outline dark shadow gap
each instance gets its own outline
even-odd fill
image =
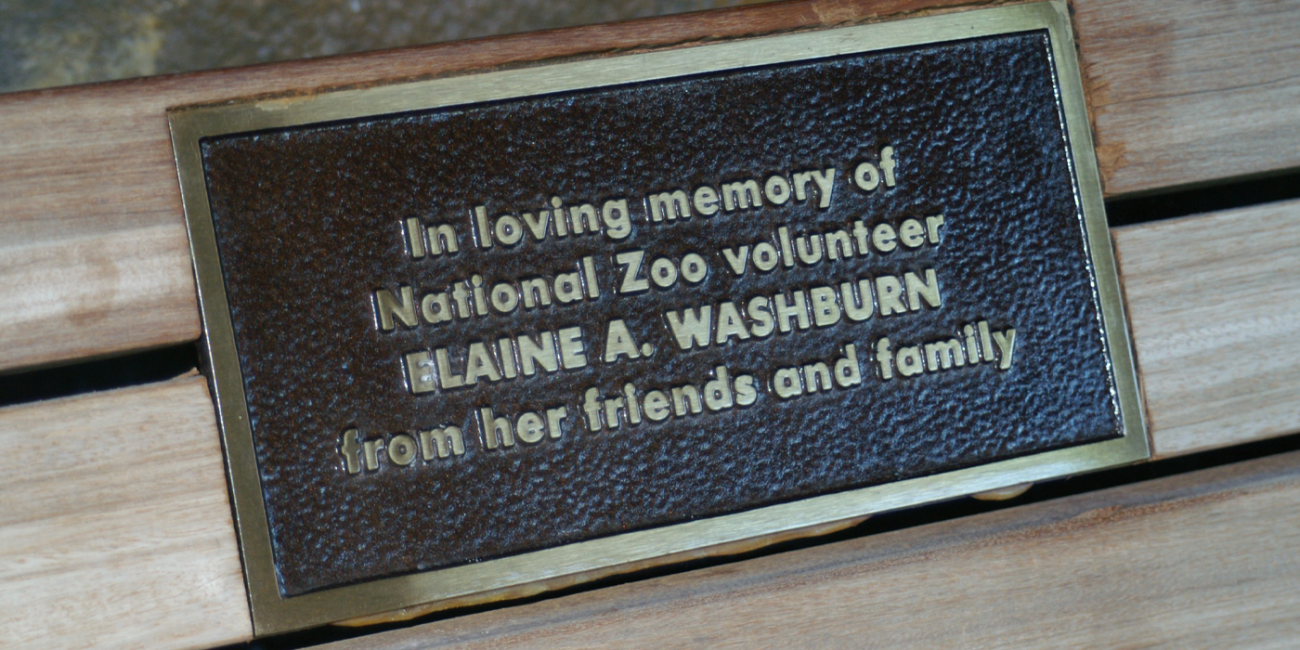
[[[1175,188],[1159,193],[1107,201],[1106,206],[1109,225],[1115,227],[1170,219],[1204,213],[1247,207],[1279,201],[1300,198],[1300,170],[1287,170],[1280,173],[1266,176],[1232,180],[1190,188]]]
[[[197,345],[190,343],[108,358],[11,374],[0,375],[0,407],[29,402],[33,402],[166,380],[193,370],[198,364]]]

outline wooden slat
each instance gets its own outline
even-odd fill
[[[36,235],[11,248],[3,245],[7,238],[0,235],[0,355],[0,369],[98,356],[129,349],[141,349],[196,339],[200,329],[192,275],[179,272],[179,265],[188,263],[189,253],[183,230],[168,224],[113,225],[103,228],[87,224],[45,222],[41,224],[58,230]],[[8,226],[0,215],[0,231]]]
[[[0,458],[0,629],[33,647],[149,645],[154,648],[200,647],[247,637],[249,622],[212,407],[201,379],[192,378],[139,388],[0,410],[0,442],[15,452]],[[1296,323],[1300,305],[1300,201],[1115,230],[1156,449],[1167,455],[1300,431]],[[1232,525],[1242,531],[1268,522],[1271,512],[1257,512],[1258,524]],[[986,614],[1010,620],[1019,615],[995,607]],[[806,621],[821,620],[815,612]]]
[[[796,551],[373,635],[324,647],[334,650],[389,650],[501,648],[890,648],[1274,648],[1293,647],[1300,634],[1300,454],[1292,454]]]
[[[1292,432],[1300,428],[1300,201],[1291,201],[1197,217],[1117,229],[1114,234],[1156,456],[1169,456],[1246,442]]]
[[[761,632],[853,645],[914,639],[941,647],[960,627],[902,625],[912,610],[941,611],[979,633],[967,644],[1070,641],[1077,630],[1095,645],[1119,645],[1155,626],[1175,645],[1199,631],[1226,646],[1253,639],[1231,616],[1248,612],[1265,641],[1296,621],[1277,612],[1296,604],[1278,586],[1297,579],[1293,566],[1264,566],[1267,548],[1295,556],[1294,529],[1277,530],[1299,498],[1292,487],[1235,490],[1232,477],[1219,492],[1186,490],[1126,503],[1111,521],[1106,501],[1070,500],[1103,510],[1086,516],[1042,514],[1022,525],[980,517],[973,528],[930,528],[862,542],[845,556],[837,545],[774,583],[736,583],[711,590],[733,567],[653,583],[653,588],[682,588],[681,600],[630,602],[648,617],[620,618],[595,600],[567,622],[536,618],[534,605],[427,630],[484,637],[516,631],[601,630],[599,646],[650,627],[683,625],[672,638],[721,642],[708,625],[720,593],[756,624],[740,645],[762,645]],[[894,0],[856,3],[804,2],[292,64],[0,96],[0,313],[0,370],[195,339],[200,332],[164,113],[167,106],[264,93],[446,74],[519,62],[612,52],[632,43],[667,46],[840,23],[959,1]],[[0,462],[0,624],[4,641],[22,647],[204,647],[246,639],[251,631],[211,406],[201,379],[0,410],[0,438],[12,452]],[[1295,321],[1300,308],[1295,249],[1300,240],[1300,206],[1290,203],[1116,231],[1155,446],[1164,456],[1300,431]],[[1190,15],[1219,17],[1194,24],[1156,0],[1078,0],[1076,6],[1108,193],[1122,193],[1296,165],[1297,122],[1296,78],[1276,75],[1297,26],[1297,3],[1238,2],[1229,18],[1206,0],[1188,3]],[[1142,573],[1135,588],[1115,568],[1119,556],[1178,575],[1188,559],[1216,565],[1175,583]],[[1038,601],[1036,589],[1068,604],[1069,587],[1063,575],[1085,586],[1081,605],[1055,612],[1050,636],[1034,627],[1050,599]],[[1177,587],[1221,605],[1185,619],[1169,605]],[[1116,600],[1139,612],[1147,601],[1166,608],[1101,631],[1091,622],[1113,616]],[[873,615],[851,638],[816,637],[824,622],[862,616]],[[1225,528],[1250,538],[1247,558],[1222,558]],[[915,581],[937,589],[924,600],[890,600]],[[1257,67],[1236,77],[1213,66],[1254,56]],[[1293,485],[1293,458],[1280,479],[1257,478],[1250,485]],[[1206,508],[1218,502],[1249,510],[1248,517]],[[943,574],[973,574],[972,583],[942,582]],[[1060,564],[1077,552],[1095,564]],[[1119,549],[1116,555],[1087,554],[1090,547]],[[1189,550],[1179,534],[1205,544]],[[1035,554],[1014,555],[1021,542]],[[1145,542],[1169,553],[1152,556]]]
[[[1092,81],[1090,102],[1096,127],[1097,150],[1108,196],[1300,166],[1300,26],[1300,0],[1180,0],[1175,3],[1152,0],[1074,0],[1084,76]]]
[[[0,646],[19,648],[204,648],[249,638],[251,628],[212,405],[203,378],[193,377],[150,386],[0,409],[0,489]]]
[[[321,89],[489,69],[507,64],[616,52],[634,45],[647,48],[782,31],[809,25],[829,24],[959,2],[955,0],[875,0],[853,4],[818,1],[538,33],[461,43],[204,73],[0,95],[0,306],[0,370],[197,339],[200,332],[178,184],[165,114],[168,107],[274,93],[304,93]]]
[[[200,334],[176,177],[164,114],[166,107],[270,93],[306,93],[329,87],[438,76],[528,62],[603,55],[638,48],[670,47],[819,26],[848,24],[929,8],[974,3],[969,0],[812,0],[330,59],[0,96],[0,306],[0,370],[191,340]],[[1102,170],[1110,194],[1193,182],[1300,164],[1294,45],[1300,30],[1300,3],[1253,0],[1222,9],[1213,0],[1199,0],[1173,10],[1158,0],[1076,0],[1080,37],[1097,113]]]

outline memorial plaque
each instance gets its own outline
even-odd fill
[[[265,633],[647,563],[679,553],[818,526],[875,512],[1132,462],[1148,453],[1068,21],[1061,6],[1037,4],[316,95],[175,110],[171,120],[199,284],[209,364],[227,453],[256,628]]]

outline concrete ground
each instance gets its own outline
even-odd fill
[[[744,0],[454,0],[420,2],[413,0],[57,0],[0,0],[0,92],[12,91],[349,53],[699,10],[742,4]]]

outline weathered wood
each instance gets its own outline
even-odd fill
[[[1114,230],[1113,235],[1120,264],[1155,455],[1168,456],[1226,446],[1293,432],[1300,429],[1300,201],[1293,201]]]
[[[440,76],[535,62],[649,49],[867,21],[889,15],[974,3],[967,0],[811,0],[386,52],[0,96],[0,305],[0,370],[193,340],[199,332],[178,189],[165,118],[166,107],[272,93],[311,93],[325,88]],[[1112,194],[1300,165],[1299,76],[1294,76],[1295,44],[1300,35],[1300,3],[1258,0],[1220,9],[1210,0],[1171,10],[1158,0],[1077,0],[1080,36],[1095,107],[1102,173]]]
[[[619,645],[645,639],[660,644],[990,645],[1120,646],[1145,640],[1240,647],[1293,638],[1300,630],[1296,617],[1296,457],[1252,464],[1238,476],[1227,470],[899,533],[437,624],[391,639],[418,647],[447,639]],[[862,20],[965,0],[892,0],[857,2],[803,2],[281,65],[0,96],[0,370],[193,340],[200,331],[164,110],[169,106],[281,91],[310,92],[330,86],[445,75],[524,62],[613,53],[633,42],[650,49]],[[0,410],[0,440],[13,452],[0,461],[0,627],[5,641],[21,647],[207,647],[248,638],[250,626],[211,404],[201,379],[194,379]],[[1292,202],[1115,231],[1156,452],[1169,456],[1300,431],[1300,325],[1300,203]],[[1077,16],[1108,193],[1119,194],[1300,165],[1300,78],[1294,75],[1300,3],[1259,1],[1225,7],[1203,0],[1173,9],[1154,0],[1076,0]]]
[[[198,338],[200,328],[192,274],[179,272],[179,264],[188,263],[189,253],[183,230],[171,225],[110,226],[105,229],[92,224],[44,223],[59,230],[28,239],[11,248],[2,242],[23,240],[21,234],[11,240],[0,234],[0,341],[0,369],[97,356],[134,348],[149,348]],[[0,232],[8,225],[0,215]]]
[[[131,645],[171,648],[233,641],[249,634],[249,622],[212,407],[201,379],[191,378],[151,386],[0,410],[0,441],[14,451],[0,467],[0,629],[32,646]],[[1297,356],[1295,315],[1300,307],[1300,201],[1115,230],[1156,450],[1168,455],[1300,431],[1300,366]],[[1293,518],[1259,510],[1249,520],[1222,525],[1237,532]],[[1187,522],[1189,539],[1220,534],[1212,512],[1201,528]],[[1191,582],[1182,585],[1203,598],[1219,598],[1227,587]],[[983,611],[1009,625],[1021,615],[986,602]],[[796,625],[797,612],[788,612],[790,626],[819,626],[823,615],[817,611]],[[953,565],[953,571],[981,573],[984,563],[968,558],[969,564]],[[1161,558],[1161,566],[1176,575],[1183,565]],[[1101,578],[1084,572],[1088,585]],[[1116,590],[1128,584],[1116,576]]]
[[[1290,646],[1300,634],[1300,550],[1300,453],[1291,454],[822,546],[393,631],[327,646],[332,649],[405,650],[444,648],[649,648],[750,647],[939,648],[1277,648]]]
[[[143,387],[0,409],[0,484],[0,645],[18,648],[199,648],[240,641],[252,633],[212,404],[201,376]]]
[[[855,3],[816,1],[655,19],[266,66],[0,95],[0,306],[0,370],[197,339],[200,332],[181,203],[165,112],[168,107],[274,93],[301,94],[324,89],[485,70],[507,65],[681,45],[851,21],[958,2],[964,0],[871,0]]]
[[[1300,0],[1251,0],[1243,2],[1193,0],[1174,3],[1145,0],[1074,0],[1082,64],[1091,89],[1090,103],[1095,124],[1097,152],[1108,196],[1123,194],[1300,166],[1300,76],[1295,65],[1300,58]]]

